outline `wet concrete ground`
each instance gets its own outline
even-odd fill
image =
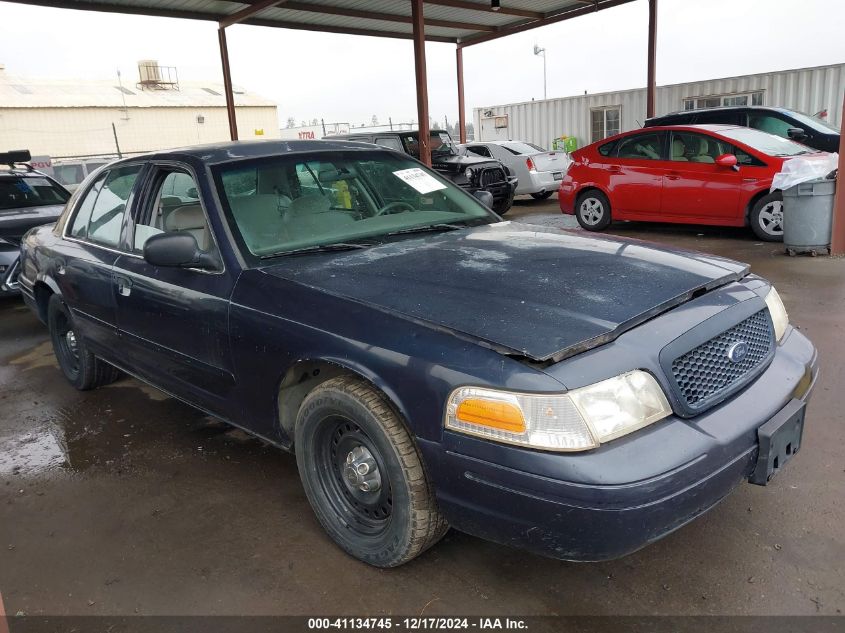
[[[756,243],[747,231],[624,224],[612,226],[612,232],[715,253],[750,262],[754,271],[775,281],[794,322],[821,348],[821,377],[810,409],[802,453],[766,488],[744,485],[716,509],[660,542],[622,560],[597,564],[565,563],[533,556],[453,532],[421,558],[397,570],[381,571],[349,559],[326,538],[313,516],[298,481],[294,459],[128,378],[94,392],[78,393],[65,383],[55,364],[45,328],[16,300],[0,300],[0,589],[7,613],[46,614],[458,614],[837,614],[845,610],[845,427],[841,418],[845,381],[845,260],[784,257],[778,245]],[[544,203],[522,202],[512,212],[513,219],[562,226],[573,220],[558,215],[554,198]]]

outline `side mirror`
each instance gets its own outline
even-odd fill
[[[494,203],[494,199],[493,194],[488,191],[484,190],[479,190],[474,192],[474,197],[486,207],[492,210]]]
[[[803,140],[807,138],[807,136],[803,128],[799,128],[795,127],[796,128],[788,128],[787,133],[788,137],[793,140],[799,141]]]
[[[196,187],[190,187],[185,192],[187,197],[195,199],[198,199],[199,197],[198,191]]]
[[[146,261],[154,266],[169,267],[187,267],[207,269],[217,268],[217,261],[213,256],[200,250],[196,238],[186,230],[156,234],[149,238],[144,245],[143,254]]]
[[[715,159],[715,164],[720,167],[738,169],[738,162],[736,156],[732,154],[722,154]]]

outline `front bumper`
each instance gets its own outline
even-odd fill
[[[629,554],[676,530],[714,506],[754,472],[758,450],[757,430],[794,399],[808,400],[817,376],[817,356],[811,343],[797,331],[790,332],[769,367],[755,382],[726,402],[694,418],[685,420],[674,416],[589,452],[558,454],[520,449],[446,431],[442,444],[421,441],[421,447],[438,494],[438,502],[449,523],[457,529],[493,541],[564,560],[585,561],[609,560]],[[668,453],[676,464],[664,471]],[[571,475],[568,480],[558,475],[563,471]],[[584,475],[578,481],[572,473]]]
[[[508,211],[512,207],[513,201],[518,184],[518,177],[510,176],[505,181],[501,181],[483,186],[468,186],[464,188],[472,194],[478,191],[488,191],[493,195],[494,201],[493,210],[497,213],[502,214]]]
[[[0,297],[20,294],[20,288],[18,280],[19,271],[20,251],[16,250],[6,250],[0,251]]]

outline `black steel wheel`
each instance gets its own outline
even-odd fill
[[[413,439],[384,395],[365,382],[353,377],[340,377],[329,380],[316,388],[305,399],[298,415],[295,437],[295,447],[299,471],[307,497],[318,519],[331,538],[344,550],[360,560],[379,567],[393,567],[411,560],[440,539],[448,527],[437,509],[432,488]]]
[[[89,390],[115,381],[121,375],[118,370],[95,356],[90,352],[84,340],[76,329],[71,313],[60,297],[54,294],[49,299],[47,321],[53,347],[60,368],[69,382],[78,390]]]

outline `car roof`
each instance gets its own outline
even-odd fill
[[[384,148],[367,143],[340,139],[336,140],[273,140],[237,141],[191,146],[148,153],[124,159],[111,164],[115,166],[128,162],[171,159],[191,159],[208,164],[216,164],[245,159],[262,158],[268,157],[356,150],[369,150],[378,149],[384,151],[390,151]]]
[[[654,117],[651,117],[647,120],[657,120],[670,117],[715,112],[722,112],[754,110],[761,111],[775,111],[783,113],[793,112],[786,108],[774,106],[716,106],[718,107],[705,108],[690,110],[681,110]]]
[[[729,124],[683,124],[675,125],[667,124],[669,125],[654,126],[647,128],[643,128],[642,130],[656,131],[663,130],[682,130],[684,129],[692,131],[707,131],[717,133],[732,129],[736,129],[742,127],[737,125]]]
[[[6,166],[0,166],[0,177],[48,177],[47,175],[37,170],[32,169],[28,169],[25,167],[15,167],[10,169]]]
[[[356,136],[388,136],[393,135],[395,136],[409,134],[419,134],[419,129],[403,130],[373,131],[365,131],[355,132],[353,127],[353,130],[345,134],[337,134],[325,137],[321,140],[330,140],[335,138],[344,139]],[[449,134],[448,130],[437,128],[429,129],[429,134],[444,132]]]

